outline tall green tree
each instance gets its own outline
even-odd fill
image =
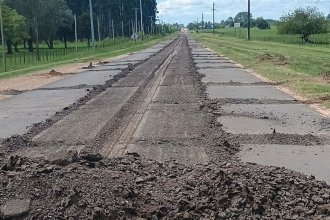
[[[18,51],[17,45],[19,41],[23,40],[27,36],[25,18],[21,15],[17,13],[17,11],[5,5],[2,5],[2,11],[4,27],[4,34],[6,41],[7,49],[7,53],[12,55],[13,51],[12,46],[14,46],[16,51]]]
[[[325,16],[321,13],[320,13],[318,9],[314,7],[309,7],[305,8],[299,8],[294,11],[283,16],[277,26],[279,34],[299,34],[305,43],[311,43],[310,36],[314,34],[318,34],[327,33],[327,22]]]
[[[241,27],[248,27],[248,20],[249,16],[248,12],[240,12],[235,16],[234,21],[236,23],[240,23]],[[252,18],[252,14],[250,14],[251,21],[251,25],[252,27],[255,26],[255,22]]]
[[[256,22],[256,24],[257,28],[262,29],[270,29],[270,24],[262,17],[258,17],[255,22]]]
[[[29,51],[33,52],[33,38],[35,41],[37,35],[36,30],[38,30],[40,40],[44,40],[48,45],[51,50],[53,47],[53,42],[57,32],[62,25],[64,25],[69,14],[71,13],[67,5],[65,0],[5,0],[7,4],[11,7],[15,9],[22,15],[26,18],[28,32],[29,34],[27,39],[29,47]]]

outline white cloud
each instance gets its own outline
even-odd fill
[[[203,12],[205,20],[212,20],[212,0],[158,0],[158,9],[160,13],[159,16],[165,20],[171,20],[171,22],[177,22],[186,24],[192,21],[196,21],[198,17],[200,19]],[[254,17],[263,16],[261,17],[277,19],[284,14],[299,7],[314,6],[318,7],[320,11],[327,15],[330,11],[330,7],[329,0],[289,0],[291,1],[283,0],[251,0],[251,11]],[[219,21],[235,15],[239,12],[243,11],[247,11],[247,0],[214,0],[216,7],[216,20]]]

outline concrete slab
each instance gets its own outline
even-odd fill
[[[125,61],[126,62],[122,61],[115,61],[117,62],[112,62],[100,65],[103,66],[108,66],[106,67],[113,66],[123,66],[124,68],[128,67],[129,64],[131,64],[131,62]]]
[[[205,77],[201,80],[205,83],[212,83],[210,82],[217,83],[235,82],[246,83],[252,83],[261,82],[261,80],[248,73],[247,72],[240,69],[232,68],[234,69],[202,69],[198,70],[198,72],[205,75]]]
[[[130,74],[124,78],[120,79],[117,83],[112,86],[114,87],[138,87],[142,85],[149,76],[150,73],[141,73],[139,74]]]
[[[330,185],[330,162],[329,158],[330,152],[330,146],[305,146],[283,145],[244,145],[239,155],[243,162],[250,162],[257,163],[262,165],[284,167],[308,175],[313,175],[317,179],[321,181],[325,181]]]
[[[232,68],[238,68],[238,66],[233,63],[225,62],[222,63],[214,62],[207,63],[203,62],[199,62],[201,63],[196,63],[196,67],[198,68],[205,69],[215,69]]]
[[[209,85],[207,88],[207,92],[209,95],[211,99],[217,99],[215,98],[222,99],[228,98],[237,99],[256,99],[285,100],[294,100],[294,98],[279,90],[274,87],[270,86],[239,86],[219,85]]]
[[[94,71],[105,71],[120,70],[124,69],[128,67],[128,64],[124,63],[124,64],[113,65],[109,64],[111,65],[106,65],[98,66],[94,68],[89,70],[89,71],[93,72]]]
[[[201,135],[200,132],[200,126],[208,122],[201,113],[197,112],[187,114],[187,106],[182,109],[182,105],[177,106],[173,105],[167,107],[165,111],[161,110],[154,109],[160,107],[154,107],[146,112],[141,121],[133,137],[137,139],[145,138],[149,139],[172,138],[172,139],[179,138],[179,139],[186,138],[197,138]],[[170,113],[175,111],[175,114]],[[161,105],[160,103],[155,105]],[[154,122],[157,121],[157,123]]]
[[[59,141],[69,145],[80,144],[84,144],[89,141],[93,140],[102,129],[115,115],[134,93],[136,92],[137,88],[132,87],[128,88],[110,88],[86,104],[86,105],[74,112],[55,124],[50,128],[36,136],[33,140],[40,142],[46,142]]]
[[[111,79],[121,71],[118,70],[113,70],[109,71],[88,71],[73,75],[68,76],[60,80],[42,87],[40,88],[57,88],[68,87],[72,87],[80,85],[88,85],[92,86],[97,85],[101,85],[105,84],[105,82]]]
[[[129,56],[122,58],[121,59],[116,61],[114,65],[113,63],[103,64],[108,66],[115,65],[122,65],[120,64],[125,65],[129,66],[127,65],[132,64],[134,65],[140,62],[141,61],[134,60],[130,60],[130,58]]]
[[[129,56],[129,60],[141,61],[147,59],[151,57],[153,53],[134,53]]]
[[[151,48],[145,49],[139,52],[142,53],[155,53],[159,52],[162,48],[163,47],[158,47],[154,48]]]
[[[212,53],[212,51],[202,48],[198,48],[194,47],[196,48],[192,48],[192,52],[193,54],[200,53]]]
[[[330,119],[324,117],[306,105],[302,104],[258,104],[230,104],[222,106],[222,110],[224,115],[217,120],[224,125],[224,130],[230,133],[237,134],[271,134],[274,128],[277,133],[294,134],[304,135],[308,134],[319,135],[330,135]],[[235,115],[226,116],[226,114],[233,114]]]
[[[84,89],[75,89],[71,90],[46,90],[26,92],[8,99],[2,100],[0,103],[0,138],[6,138],[12,136],[12,135],[23,134],[28,131],[28,130],[33,124],[38,123],[48,118],[52,115],[75,102],[77,100],[87,94],[87,91]]]
[[[193,59],[195,60],[196,59],[205,59],[203,58],[207,59],[205,58],[215,59],[219,59],[220,57],[216,55],[193,55]]]
[[[234,64],[234,63],[226,59],[217,57],[199,57],[195,59],[194,58],[194,62],[197,64],[198,63],[210,63],[214,64],[218,63],[222,64],[220,63],[227,63]]]
[[[192,51],[192,55],[196,56],[200,55],[199,56],[203,55],[202,56],[204,55],[205,56],[213,55],[217,55],[217,54],[211,51],[201,51],[195,52],[197,51]]]
[[[173,86],[159,86],[156,91],[155,95],[153,99],[154,102],[168,103],[168,102],[172,103],[175,102],[179,103],[190,102],[195,102],[196,93],[196,89],[192,86],[179,85],[175,85]]]

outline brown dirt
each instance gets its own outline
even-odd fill
[[[284,66],[286,66],[290,64],[288,61],[288,60],[285,56],[281,55],[274,55],[267,53],[265,54],[264,54],[259,57],[258,56],[259,61],[264,62],[271,62],[277,65]]]

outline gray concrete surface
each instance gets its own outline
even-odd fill
[[[199,62],[195,65],[199,68],[204,69],[216,69],[233,68],[238,68],[235,64],[227,62],[228,63],[222,62],[224,63],[209,62],[211,63]]]
[[[258,134],[271,134],[274,128],[277,133],[296,134],[304,135],[308,134],[321,135],[326,135],[330,133],[330,119],[324,118],[324,117],[307,106],[303,104],[258,104],[230,104],[222,106],[222,111],[225,116],[219,117],[219,122],[223,124],[225,130],[231,133]]]
[[[81,73],[69,75],[58,81],[41,87],[42,90],[30,91],[0,101],[0,138],[6,138],[13,135],[25,133],[35,123],[41,122],[66,107],[72,104],[80,98],[86,95],[87,93],[86,89],[72,89],[72,87],[83,85],[92,87],[93,86],[103,84],[121,71],[121,69],[128,67],[129,63],[135,64],[148,58],[168,45],[171,41],[166,41],[144,50],[129,55],[104,65],[98,66],[90,70],[87,70]],[[78,112],[78,117],[82,118],[89,117],[94,117],[93,110],[91,110],[88,116]],[[130,86],[134,86],[131,82],[138,85],[137,80],[129,79],[127,84]],[[110,112],[104,112],[104,114],[109,114],[113,112],[110,107]],[[141,76],[141,81],[145,79],[145,76]],[[86,134],[86,138],[94,136]],[[103,120],[99,120],[100,124],[103,124]],[[90,126],[86,124],[80,126]],[[70,136],[71,132],[66,135]]]
[[[318,180],[325,181],[330,185],[330,162],[329,158],[330,152],[330,146],[316,146],[282,145],[244,145],[239,155],[243,162],[250,162],[268,166],[272,166],[285,167],[292,170],[303,173],[307,175],[311,175],[315,176]]]
[[[246,104],[225,104],[220,107],[221,115],[218,120],[223,126],[224,131],[237,136],[244,135],[252,135],[249,144],[242,143],[242,149],[239,154],[239,156],[243,162],[251,162],[263,165],[284,167],[309,175],[313,175],[319,180],[323,180],[330,184],[330,146],[305,146],[303,140],[295,145],[277,145],[273,143],[264,145],[257,144],[253,144],[253,135],[261,135],[272,134],[275,128],[276,133],[283,133],[286,137],[300,135],[313,135],[319,138],[329,139],[330,135],[330,119],[325,117],[311,109],[308,105],[300,104],[255,104],[249,103],[248,99],[268,100],[271,103],[276,100],[290,101],[295,99],[273,86],[253,85],[252,84],[261,81],[243,69],[226,69],[228,64],[224,63],[225,59],[221,57],[215,57],[212,52],[208,52],[203,48],[194,43],[193,48],[194,60],[198,67],[204,68],[197,70],[206,76],[201,80],[207,84],[207,92],[210,98],[215,99],[246,99]],[[245,83],[245,85],[230,85],[218,84],[216,83],[237,82]]]
[[[207,92],[212,99],[218,98],[221,99],[229,98],[238,99],[263,99],[284,100],[294,100],[294,98],[279,90],[271,86],[254,86],[256,85],[248,86],[241,86],[221,85],[209,85],[207,88]]]
[[[73,103],[80,98],[87,94],[87,91],[84,89],[72,89],[70,90],[46,90],[26,92],[8,99],[2,100],[0,102],[0,138],[5,138],[9,137],[13,135],[22,134],[26,132],[34,123],[40,122],[48,118],[52,115]]]
[[[205,83],[224,83],[231,82],[248,83],[252,83],[261,82],[261,80],[251,75],[247,74],[243,71],[239,69],[233,69],[201,69],[200,68],[199,73],[203,74],[206,76],[201,80]]]
[[[69,145],[78,143],[83,144],[88,141],[93,140],[103,127],[109,122],[132,95],[136,92],[137,88],[133,87],[121,88],[116,88],[112,87],[92,100],[76,111],[66,117],[48,129],[36,136],[34,140],[40,142],[45,142],[60,141]]]
[[[157,104],[152,104],[146,112],[139,125],[134,135],[134,138],[152,139],[163,138],[198,138],[201,133],[197,132],[201,129],[198,127],[205,125],[206,121],[202,116],[202,114],[193,111],[195,107],[188,105],[179,105]],[[172,96],[168,93],[162,94],[165,90],[161,90],[160,93],[156,93],[155,96],[156,97],[160,95],[164,97],[165,95]],[[160,127],[163,129],[158,129]]]
[[[60,80],[42,87],[40,88],[57,88],[68,87],[72,87],[80,85],[84,85],[91,86],[104,84],[107,81],[111,79],[121,71],[119,70],[113,70],[109,71],[86,71],[79,74],[70,75]]]

